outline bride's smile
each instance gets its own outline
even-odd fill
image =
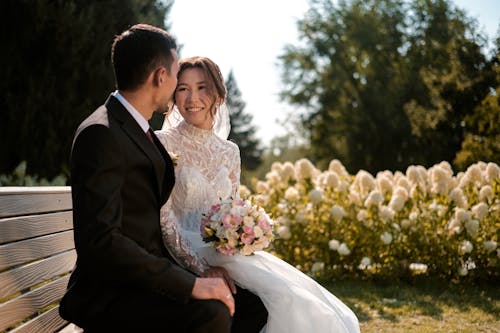
[[[214,108],[215,101],[205,77],[204,72],[199,68],[188,68],[179,75],[177,88],[175,92],[175,102],[183,118],[190,124],[199,128],[208,130],[211,129],[213,122],[213,114],[210,110]]]

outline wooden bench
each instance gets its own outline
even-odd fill
[[[64,293],[76,259],[73,237],[72,208],[71,191],[70,187],[0,187],[0,332],[18,333],[23,332],[81,332],[80,329],[61,318],[58,313],[58,303]]]

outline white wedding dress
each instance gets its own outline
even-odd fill
[[[212,132],[194,127],[183,121],[176,127],[156,132],[160,140],[170,154],[177,156],[175,169],[176,181],[171,197],[162,209],[161,222],[164,241],[174,257],[185,267],[199,274],[209,265],[224,267],[239,286],[251,291],[260,297],[268,311],[268,321],[262,332],[270,333],[341,332],[359,332],[359,323],[354,313],[337,298],[312,279],[284,261],[264,251],[259,251],[251,256],[224,256],[202,241],[199,230],[202,213],[207,211],[218,199],[236,195],[239,184],[240,168],[239,148],[233,143],[220,138]]]

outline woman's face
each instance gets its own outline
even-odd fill
[[[190,124],[199,128],[207,130],[212,129],[213,119],[211,109],[214,105],[215,97],[211,95],[204,73],[200,68],[188,68],[182,72],[178,80],[177,87],[175,91],[175,98],[176,104],[183,118]]]

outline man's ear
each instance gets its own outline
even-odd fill
[[[153,75],[152,80],[153,85],[157,87],[161,86],[164,82],[165,83],[167,72],[166,74],[166,69],[163,67],[161,67],[157,69],[151,74]]]

